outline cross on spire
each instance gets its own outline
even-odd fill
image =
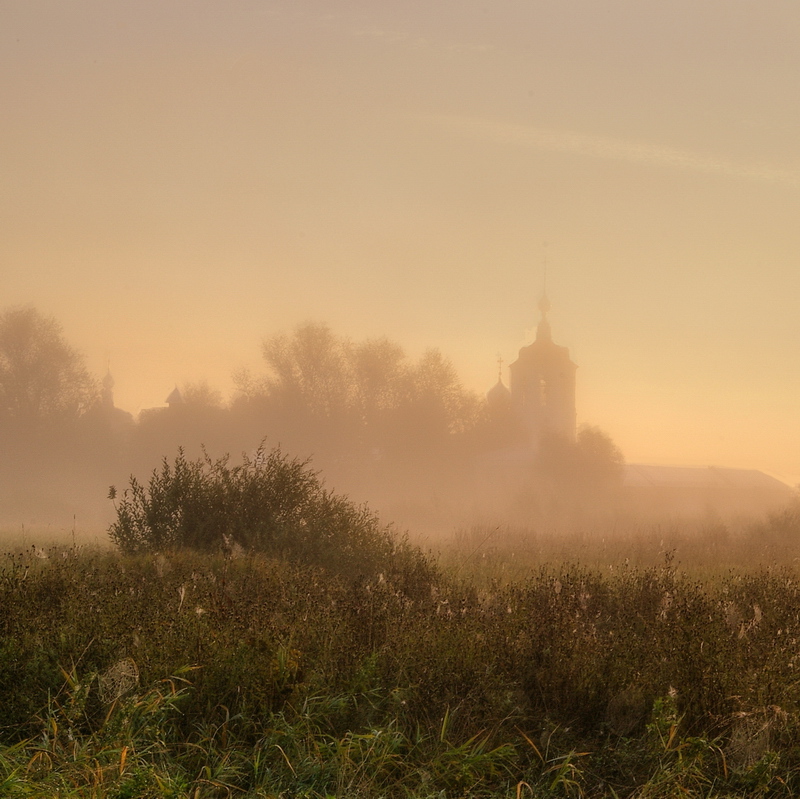
[[[548,243],[545,241],[542,246],[543,246],[543,287],[541,296],[538,305],[539,309],[542,314],[542,320],[546,321],[546,316],[551,307],[549,299],[547,295],[547,270],[548,266],[547,253],[547,249]]]

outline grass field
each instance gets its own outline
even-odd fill
[[[230,558],[187,551],[124,557],[112,550],[31,546],[4,556],[0,570],[0,736],[0,795],[64,797],[263,797],[792,796],[800,793],[800,575],[795,568],[800,525],[793,510],[735,534],[719,525],[658,538],[653,531],[618,541],[583,535],[557,540],[483,528],[460,532],[425,569],[348,575],[251,554]]]
[[[686,519],[643,520],[636,517],[604,520],[565,530],[535,529],[499,523],[484,522],[461,526],[451,534],[422,544],[435,549],[441,561],[458,574],[476,580],[522,581],[537,567],[548,564],[575,563],[600,571],[612,570],[626,565],[644,569],[663,566],[667,557],[679,572],[710,580],[730,570],[748,572],[761,568],[796,568],[800,562],[800,511],[795,505],[762,519],[747,517],[724,519],[717,517]]]

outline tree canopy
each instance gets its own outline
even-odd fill
[[[97,385],[85,367],[83,357],[65,341],[61,327],[54,318],[43,315],[32,307],[9,309],[0,315],[0,416],[23,425],[47,422],[62,422],[75,419],[97,399]]]
[[[332,430],[336,428],[369,447],[392,447],[401,439],[405,442],[442,440],[451,434],[463,432],[475,424],[480,406],[480,400],[461,385],[454,367],[438,350],[429,349],[415,362],[411,361],[400,346],[386,338],[368,339],[357,343],[335,335],[326,325],[311,323],[299,327],[290,335],[279,335],[264,341],[263,354],[269,372],[261,381],[242,374],[238,382],[240,392],[246,400],[260,400],[286,419]]]

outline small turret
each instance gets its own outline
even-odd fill
[[[501,422],[511,416],[512,410],[512,399],[510,390],[504,384],[502,378],[502,367],[503,361],[502,357],[498,353],[498,376],[497,383],[486,393],[487,404],[490,418],[497,422]]]
[[[180,391],[176,385],[173,390],[166,399],[165,401],[170,408],[184,404],[184,400]]]
[[[503,411],[509,408],[511,404],[511,393],[499,377],[497,383],[487,392],[486,396],[490,411]]]

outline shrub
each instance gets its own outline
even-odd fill
[[[117,518],[108,532],[125,555],[188,548],[201,551],[257,552],[295,562],[321,566],[353,576],[382,573],[400,578],[409,590],[415,582],[428,586],[436,570],[429,559],[382,523],[374,512],[328,490],[306,461],[289,458],[277,448],[267,452],[262,446],[253,458],[244,455],[242,465],[230,467],[228,455],[214,462],[207,454],[191,462],[180,449],[173,465],[165,457],[161,469],[153,472],[146,486],[133,478],[116,506]],[[113,486],[109,497],[117,499]]]

